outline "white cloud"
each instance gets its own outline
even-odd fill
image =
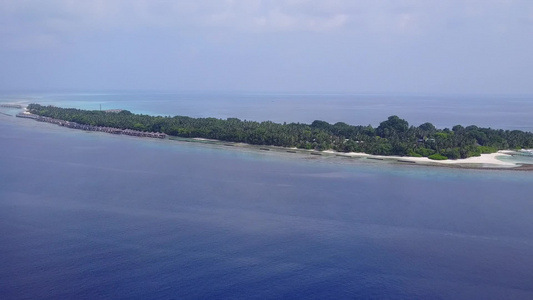
[[[320,32],[332,30],[343,27],[348,22],[348,16],[344,14],[338,14],[330,16],[320,17],[314,17],[303,15],[291,15],[281,11],[277,10],[268,12],[268,14],[260,15],[254,18],[251,24],[256,30],[279,31],[305,31]]]
[[[354,78],[359,78],[360,85],[385,84],[401,86],[412,78],[416,88],[422,82],[438,82],[433,77],[454,82],[463,74],[471,74],[471,78],[494,77],[493,83],[502,86],[518,82],[495,74],[508,74],[521,69],[521,80],[531,77],[531,57],[527,51],[533,42],[533,1],[529,0],[327,0],[98,0],[0,0],[0,63],[13,65],[13,70],[17,70],[27,57],[21,58],[19,50],[34,50],[43,55],[37,56],[60,62],[48,68],[65,65],[73,70],[78,66],[96,69],[116,70],[117,74],[136,65],[145,71],[157,67],[173,69],[163,79],[178,77],[187,78],[194,69],[198,78],[211,73],[232,82],[242,80],[252,82],[259,70],[270,74],[257,82],[257,86],[275,78],[287,85],[298,78],[316,78],[316,84],[329,81],[334,86],[358,84]],[[320,74],[336,74],[346,80],[329,79]],[[228,69],[236,70],[234,77],[228,76]],[[47,59],[42,59],[32,64],[47,63]],[[485,85],[485,80],[479,79],[479,86]],[[161,78],[154,74],[149,74],[154,78]],[[308,81],[302,79],[302,87]]]
[[[395,34],[429,31],[450,21],[460,19],[465,24],[504,13],[514,7],[515,11],[525,10],[524,20],[530,18],[532,2],[528,0],[517,1],[487,0],[460,0],[438,1],[412,0],[372,0],[364,1],[342,0],[319,1],[305,0],[192,0],[172,1],[142,0],[95,0],[89,1],[67,0],[3,0],[0,4],[0,20],[12,30],[18,30],[12,24],[21,24],[27,31],[43,31],[50,33],[65,31],[107,31],[143,28],[179,28],[183,29],[200,28],[220,28],[238,31],[305,31],[318,32],[334,30],[349,30],[355,32],[363,32]],[[498,23],[517,23],[521,20],[512,14],[498,16]]]

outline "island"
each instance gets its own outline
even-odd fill
[[[332,151],[340,153],[362,153],[383,156],[424,157],[434,160],[454,160],[478,156],[508,149],[533,149],[533,133],[516,130],[508,130],[456,125],[451,128],[438,129],[430,122],[411,127],[407,121],[396,116],[390,116],[377,127],[358,125],[350,125],[343,122],[332,124],[325,121],[316,120],[310,124],[298,123],[276,123],[269,121],[258,122],[233,118],[224,119],[210,118],[195,118],[184,116],[154,116],[132,113],[127,110],[106,111],[94,110],[86,110],[29,104],[25,115],[19,115],[78,129],[93,130],[149,137],[164,138],[168,136],[186,138],[205,139],[247,144],[324,151]]]

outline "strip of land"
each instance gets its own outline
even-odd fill
[[[268,151],[272,150],[293,153],[307,154],[315,157],[309,157],[309,159],[332,156],[363,159],[396,163],[432,166],[444,166],[458,168],[506,169],[521,170],[533,170],[533,165],[515,163],[508,161],[498,159],[500,158],[516,154],[517,152],[501,150],[494,153],[488,153],[461,159],[453,159],[437,160],[426,157],[420,157],[400,155],[386,155],[370,154],[361,152],[347,151],[343,152],[334,150],[314,149],[303,149],[294,147],[278,146],[266,144],[252,144],[227,140],[199,137],[191,137],[169,136],[160,132],[151,132],[144,130],[136,130],[128,128],[119,128],[107,126],[101,126],[82,124],[76,122],[44,116],[36,114],[32,114],[29,110],[25,109],[25,111],[17,115],[17,117],[28,118],[43,122],[46,122],[70,128],[91,131],[97,131],[116,134],[123,134],[132,136],[157,138],[164,139],[168,138],[181,141],[214,144],[226,146],[249,147],[264,151]],[[421,148],[425,146],[435,144],[435,141],[431,141],[427,137],[416,143],[414,149]],[[121,114],[121,110],[109,115],[114,115],[123,119],[127,119],[132,113]],[[531,133],[526,133],[515,131],[520,136],[524,136],[529,139]],[[522,152],[524,156],[532,156],[527,152]],[[108,115],[110,112],[100,112],[98,113]],[[53,107],[53,110],[65,110]],[[340,141],[348,141],[348,139],[340,139]],[[454,132],[448,132],[452,137]],[[320,134],[323,130],[315,131]],[[297,126],[309,126],[303,124]],[[382,140],[387,140],[383,136]]]

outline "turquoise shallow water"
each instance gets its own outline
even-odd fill
[[[0,115],[0,283],[0,293],[4,299],[150,298],[155,299],[293,298],[464,299],[531,299],[533,295],[533,218],[533,175],[529,172],[471,170],[420,167],[328,158],[310,160],[303,156],[234,149],[222,147],[83,132]]]

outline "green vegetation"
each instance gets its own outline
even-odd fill
[[[31,104],[27,108],[34,114],[82,124],[165,133],[169,135],[190,138],[206,138],[232,142],[239,142],[257,145],[269,145],[321,150],[331,149],[342,152],[362,152],[379,155],[424,156],[433,159],[454,159],[478,156],[483,153],[492,153],[502,149],[533,148],[533,133],[516,130],[499,130],[474,126],[465,127],[458,125],[450,129],[438,129],[430,123],[425,123],[417,127],[409,125],[407,121],[395,116],[390,117],[376,128],[370,126],[354,126],[341,122],[333,124],[318,120],[308,124],[297,123],[283,124],[274,123],[270,121],[260,122],[241,120],[232,117],[225,120],[213,118],[194,118],[183,116],[151,116],[122,111],[114,114],[102,111],[92,111]]]
[[[435,160],[446,160],[449,158],[440,154],[436,153],[437,154],[433,154],[427,157],[430,159]]]

